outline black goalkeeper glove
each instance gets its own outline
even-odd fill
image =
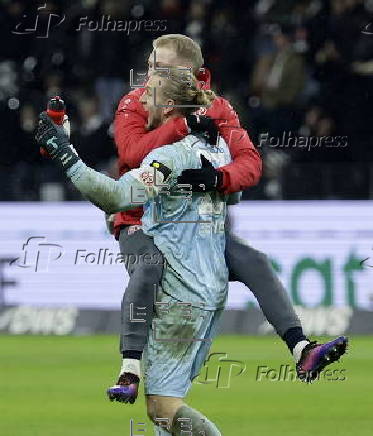
[[[215,169],[210,161],[201,153],[201,158],[202,168],[198,169],[187,169],[183,171],[177,180],[179,184],[187,184],[192,186],[192,191],[197,192],[216,191],[221,187],[223,179],[223,174],[219,171]]]
[[[212,145],[216,145],[217,143],[219,133],[217,127],[215,123],[211,118],[207,116],[193,115],[187,115],[186,118],[187,124],[192,134],[194,133],[201,134],[206,136],[207,142]]]
[[[71,146],[69,138],[63,126],[58,125],[53,122],[46,112],[42,112],[39,116],[39,121],[35,136],[37,143],[49,154],[53,161],[57,162],[63,169],[65,171],[67,170],[80,160],[80,159],[73,147]]]

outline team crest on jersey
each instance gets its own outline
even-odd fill
[[[141,173],[140,176],[141,181],[147,186],[153,186],[154,184],[154,175],[149,171],[145,171]]]
[[[207,108],[206,107],[202,107],[196,111],[195,114],[198,115],[206,115],[207,111]]]

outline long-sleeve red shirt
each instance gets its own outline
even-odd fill
[[[115,115],[114,128],[115,140],[119,157],[119,176],[134,168],[138,168],[145,157],[154,149],[180,140],[188,134],[188,129],[184,118],[171,119],[156,129],[148,132],[146,128],[148,115],[140,101],[145,88],[139,88],[122,97]],[[237,192],[257,184],[261,176],[262,164],[260,156],[245,130],[241,128],[238,116],[228,101],[221,97],[217,97],[208,109],[198,113],[205,114],[215,120],[220,134],[228,144],[232,158],[232,162],[225,166],[218,168],[223,174],[222,192],[227,193]],[[117,235],[121,225],[128,225],[141,224],[143,209],[138,208],[116,214],[115,221],[115,229]],[[210,73],[205,69],[204,77],[197,77],[204,82],[203,88],[210,89]]]

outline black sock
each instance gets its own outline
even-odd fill
[[[141,360],[142,356],[142,351],[134,350],[125,350],[127,351],[123,351],[122,354],[124,359],[132,359]]]
[[[286,343],[290,351],[292,352],[296,344],[300,341],[304,340],[308,340],[306,336],[305,336],[303,332],[302,327],[293,327],[288,329],[282,337],[282,338]]]

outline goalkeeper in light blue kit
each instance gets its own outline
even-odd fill
[[[214,145],[212,140],[190,134],[179,142],[156,149],[145,158],[140,168],[128,172],[116,181],[86,166],[76,153],[62,127],[56,126],[44,112],[40,117],[36,140],[64,170],[73,183],[89,200],[107,213],[112,213],[132,208],[144,203],[143,231],[154,238],[155,245],[162,253],[166,261],[160,288],[155,290],[154,318],[144,355],[144,382],[148,414],[155,424],[158,435],[170,435],[217,436],[222,435],[215,425],[199,412],[191,408],[183,402],[193,380],[198,374],[207,356],[212,339],[215,335],[217,323],[226,301],[228,285],[228,272],[225,262],[225,237],[224,228],[227,196],[217,192],[191,193],[187,187],[177,186],[177,178],[185,168],[218,167],[231,162],[227,144],[221,139]],[[196,107],[209,105],[214,100],[214,92],[199,90],[195,77],[181,69],[172,69],[163,73],[155,72],[149,80],[142,101],[149,114],[149,127],[156,127],[172,117],[181,117],[195,111]],[[137,396],[138,379],[126,386],[116,385],[109,389],[108,395]],[[139,368],[133,368],[133,373],[140,375]]]

